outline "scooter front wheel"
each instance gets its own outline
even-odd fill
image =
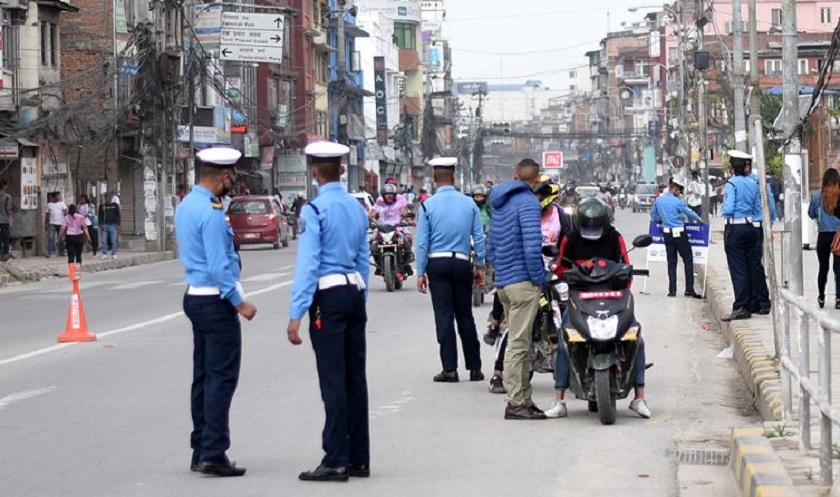
[[[598,416],[601,423],[605,425],[611,425],[615,423],[616,419],[616,400],[611,387],[611,370],[597,370],[595,373],[595,385],[596,401],[598,412]]]

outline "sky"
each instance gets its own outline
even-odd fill
[[[630,13],[627,8],[662,5],[662,1],[649,0],[445,0],[447,34],[453,51],[453,76],[455,80],[487,81],[491,83],[510,83],[541,79],[546,86],[559,88],[562,73],[574,66],[586,66],[585,52],[598,49],[600,40],[606,37],[609,22],[610,31],[621,30],[621,22],[631,23],[641,21],[646,13],[657,9],[652,8]]]

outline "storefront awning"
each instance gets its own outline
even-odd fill
[[[41,145],[39,144],[31,141],[25,138],[18,138],[17,140],[19,144],[26,146],[33,147],[38,147]]]

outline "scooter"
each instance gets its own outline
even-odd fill
[[[641,338],[641,326],[634,316],[634,297],[628,287],[633,275],[649,276],[648,269],[634,269],[632,265],[596,258],[582,264],[573,263],[574,267],[563,275],[569,286],[569,304],[560,330],[564,345],[558,352],[567,354],[570,370],[570,389],[578,399],[587,400],[590,412],[597,412],[601,424],[612,425],[616,420],[616,400],[625,398],[634,390],[635,382],[634,368]],[[633,248],[648,247],[652,242],[650,235],[641,235],[633,240]],[[544,255],[557,254],[557,248],[547,247],[543,251]]]

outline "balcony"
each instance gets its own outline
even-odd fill
[[[399,70],[403,72],[412,72],[417,71],[421,68],[420,55],[416,50],[404,49],[399,49]]]
[[[403,114],[415,117],[421,117],[423,108],[420,95],[416,93],[408,93],[402,97],[401,104]]]

